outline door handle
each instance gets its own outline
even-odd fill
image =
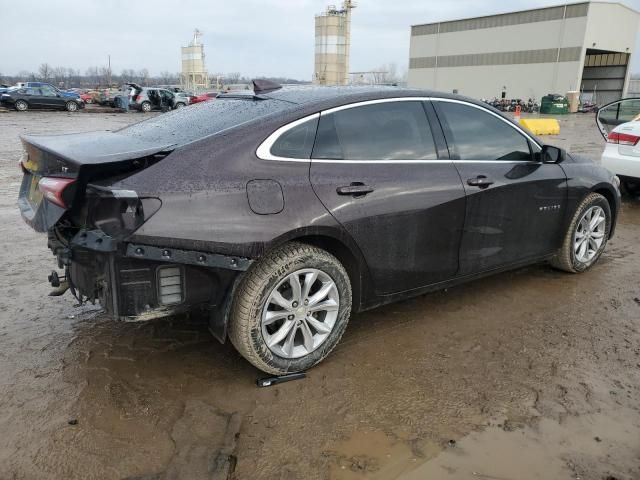
[[[472,186],[478,187],[481,189],[485,189],[489,187],[491,185],[495,183],[493,180],[483,175],[478,175],[477,177],[473,178],[467,180],[467,185]]]
[[[347,196],[349,195],[358,197],[359,196],[363,196],[373,192],[374,190],[373,188],[360,182],[355,182],[348,186],[337,187],[336,191],[338,195]]]

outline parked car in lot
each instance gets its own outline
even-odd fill
[[[7,108],[12,108],[18,111],[24,111],[32,109],[66,110],[70,112],[74,112],[80,109],[84,108],[84,102],[78,97],[70,97],[62,95],[59,91],[48,85],[44,85],[40,87],[18,87],[11,89],[4,93],[0,94],[0,104]]]
[[[640,98],[631,98],[617,101],[600,108],[597,115],[597,122],[600,130],[607,142],[601,161],[602,165],[618,175],[622,182],[624,189],[630,194],[636,195],[640,193]]]
[[[59,88],[49,83],[45,82],[21,82],[15,85],[24,88],[41,88],[52,89],[59,95],[64,98],[73,99],[78,99],[81,97],[77,92],[59,89]]]
[[[200,93],[202,94],[193,95],[190,99],[190,103],[193,104],[207,101],[215,99],[218,95],[218,93],[216,92],[209,92],[205,93]]]
[[[165,89],[153,87],[143,87],[134,83],[128,83],[133,89],[130,106],[131,109],[147,112],[154,110],[176,109],[189,105],[189,99],[186,94],[180,95]]]
[[[253,92],[220,95],[215,102],[206,102],[114,131],[62,135],[22,136],[25,153],[19,205],[24,220],[36,230],[48,233],[48,243],[65,275],[52,272],[51,281],[61,294],[67,286],[80,302],[98,300],[112,318],[141,320],[188,311],[207,314],[211,333],[222,342],[228,338],[247,360],[265,372],[276,374],[306,370],[326,357],[341,339],[351,314],[509,269],[544,261],[570,273],[584,272],[597,262],[614,232],[621,198],[616,177],[592,161],[545,144],[491,107],[471,99],[443,93],[392,88],[329,88],[281,89],[268,81],[255,81]]]
[[[98,102],[101,106],[106,106],[115,107],[116,103],[115,99],[121,93],[120,89],[116,88],[107,88],[100,90]]]
[[[85,104],[89,104],[93,103],[94,99],[94,98],[93,94],[89,93],[90,92],[80,93],[80,99],[82,99]]]

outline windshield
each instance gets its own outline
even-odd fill
[[[121,129],[118,133],[137,137],[149,141],[167,144],[171,143],[181,146],[255,119],[267,116],[291,107],[291,103],[276,100],[226,99],[213,102],[205,102],[197,104],[186,109],[179,109]]]

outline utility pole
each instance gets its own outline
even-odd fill
[[[111,84],[111,68],[110,57],[110,53],[108,56],[108,85],[110,88]]]

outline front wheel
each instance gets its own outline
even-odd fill
[[[74,112],[78,110],[78,105],[74,102],[70,101],[66,103],[66,110],[70,112]]]
[[[27,102],[23,100],[17,100],[14,105],[16,110],[19,111],[25,111],[29,109]]]
[[[276,375],[304,371],[319,363],[333,350],[345,331],[351,312],[352,297],[350,280],[343,266],[334,256],[319,248],[304,244],[292,243],[275,250],[258,261],[250,268],[235,294],[229,325],[229,336],[236,349],[251,363],[264,372]]]
[[[576,210],[565,236],[562,247],[558,253],[551,261],[553,267],[572,273],[580,273],[585,271],[596,263],[605,249],[611,229],[612,219],[610,205],[604,196],[596,193],[590,193],[581,203]]]

